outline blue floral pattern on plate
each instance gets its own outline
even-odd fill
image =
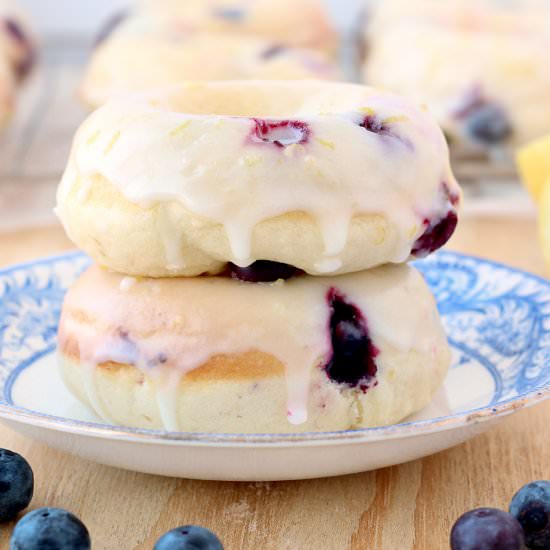
[[[499,404],[550,388],[550,282],[539,277],[488,261],[450,252],[440,252],[415,264],[424,275],[435,295],[454,353],[454,368],[472,361],[484,367],[494,381],[494,390],[489,406]],[[59,256],[39,260],[0,271],[0,403],[11,405],[11,387],[20,372],[43,356],[54,351],[57,327],[63,297],[68,287],[89,263],[89,259],[81,253],[75,252]]]

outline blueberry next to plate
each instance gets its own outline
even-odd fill
[[[28,506],[32,499],[34,488],[34,478],[32,469],[26,460],[20,455],[14,452],[4,449],[0,449],[0,522],[9,520],[14,518],[17,514]]]
[[[10,542],[10,550],[89,550],[91,546],[90,536],[87,529],[80,519],[66,510],[55,508],[40,508],[25,515],[17,524],[13,532]]]
[[[493,508],[479,508],[465,513],[457,520],[452,529],[450,538],[451,550],[524,550],[524,538],[520,523],[509,513]]]
[[[187,525],[172,530],[164,534],[157,542],[154,547],[154,550],[223,550],[223,546],[219,539],[211,530],[197,526]]]
[[[527,548],[534,550],[550,550],[550,481],[546,480],[541,480],[532,482],[522,487],[513,497],[511,502],[509,511],[519,522],[523,529]]]

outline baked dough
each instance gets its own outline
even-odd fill
[[[237,82],[193,83],[149,94],[111,101],[88,118],[77,133],[66,172],[59,188],[57,212],[70,238],[101,265],[122,273],[140,276],[191,276],[222,271],[229,262],[245,267],[260,259],[289,264],[315,275],[350,273],[390,262],[399,263],[431,253],[445,243],[455,229],[461,193],[451,171],[445,138],[430,115],[396,96],[358,85],[309,81],[299,82]]]
[[[269,284],[244,283],[224,277],[209,277],[166,279],[134,279],[93,267],[74,284],[65,300],[59,330],[59,357],[65,380],[73,393],[106,421],[127,426],[195,432],[272,433],[339,430],[392,424],[427,405],[442,382],[450,363],[450,353],[434,300],[423,278],[412,266],[386,266],[357,274],[326,278],[302,276]]]

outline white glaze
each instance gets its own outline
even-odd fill
[[[63,207],[75,181],[74,172],[86,180],[100,174],[119,190],[126,199],[145,208],[160,203],[179,202],[193,214],[224,225],[232,253],[231,261],[244,267],[255,260],[251,251],[252,231],[259,222],[290,212],[306,211],[317,220],[324,242],[324,255],[318,259],[319,273],[329,273],[339,268],[338,257],[346,245],[351,218],[358,214],[381,214],[397,227],[398,236],[390,261],[398,263],[408,259],[413,244],[423,231],[422,221],[428,216],[443,217],[451,207],[441,192],[442,182],[446,182],[451,192],[459,196],[460,192],[450,169],[447,146],[441,132],[430,116],[397,97],[356,85],[309,83],[253,83],[202,84],[208,101],[225,101],[228,115],[181,114],[170,109],[170,98],[189,111],[206,109],[197,99],[197,84],[174,89],[170,93],[111,102],[94,113],[78,132],[69,165],[58,192],[59,216],[65,217]],[[306,122],[311,132],[308,142],[283,148],[251,138],[256,124],[250,117],[264,115],[269,119],[291,119]],[[165,248],[167,268],[181,266],[182,234],[178,220],[165,215],[160,229]],[[358,126],[367,114],[387,122],[396,138],[370,132]],[[245,103],[248,111],[241,117],[233,104],[252,90],[258,90],[260,97]],[[287,93],[289,97],[277,108],[278,95]]]
[[[157,399],[166,430],[177,430],[176,397],[179,383],[184,375],[220,354],[236,354],[257,350],[276,356],[286,368],[288,421],[297,424],[306,421],[312,370],[329,359],[331,350],[328,329],[330,310],[326,300],[329,289],[335,287],[365,315],[373,344],[380,350],[380,362],[390,347],[405,351],[433,351],[446,342],[434,301],[419,273],[409,266],[388,266],[361,273],[330,278],[299,277],[283,283],[267,284],[240,283],[227,278],[211,277],[184,279],[141,280],[124,293],[119,290],[123,276],[92,267],[68,293],[60,327],[61,348],[68,337],[77,341],[82,363],[97,365],[108,362],[134,365],[152,377],[157,387]],[[87,395],[94,397],[94,377],[86,377]],[[160,353],[165,355],[163,363],[153,361]],[[97,399],[90,398],[93,407],[98,407]]]

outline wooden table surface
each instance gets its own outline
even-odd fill
[[[0,447],[10,448],[25,455],[35,469],[36,489],[32,507],[53,506],[68,508],[82,518],[91,531],[94,550],[152,549],[155,541],[163,532],[185,523],[200,524],[211,528],[220,536],[227,550],[318,550],[370,549],[397,550],[420,549],[435,550],[448,548],[448,534],[455,519],[465,510],[483,505],[505,508],[514,491],[528,481],[550,477],[550,401],[507,419],[495,429],[455,448],[415,462],[371,472],[335,478],[295,482],[250,483],[208,482],[171,479],[128,472],[78,459],[22,438],[6,428],[0,426]],[[465,219],[449,248],[498,260],[540,274],[544,274],[534,221],[526,219]],[[63,250],[71,246],[59,228],[28,230],[0,236],[0,266]],[[13,524],[0,525],[0,549],[6,549]]]

